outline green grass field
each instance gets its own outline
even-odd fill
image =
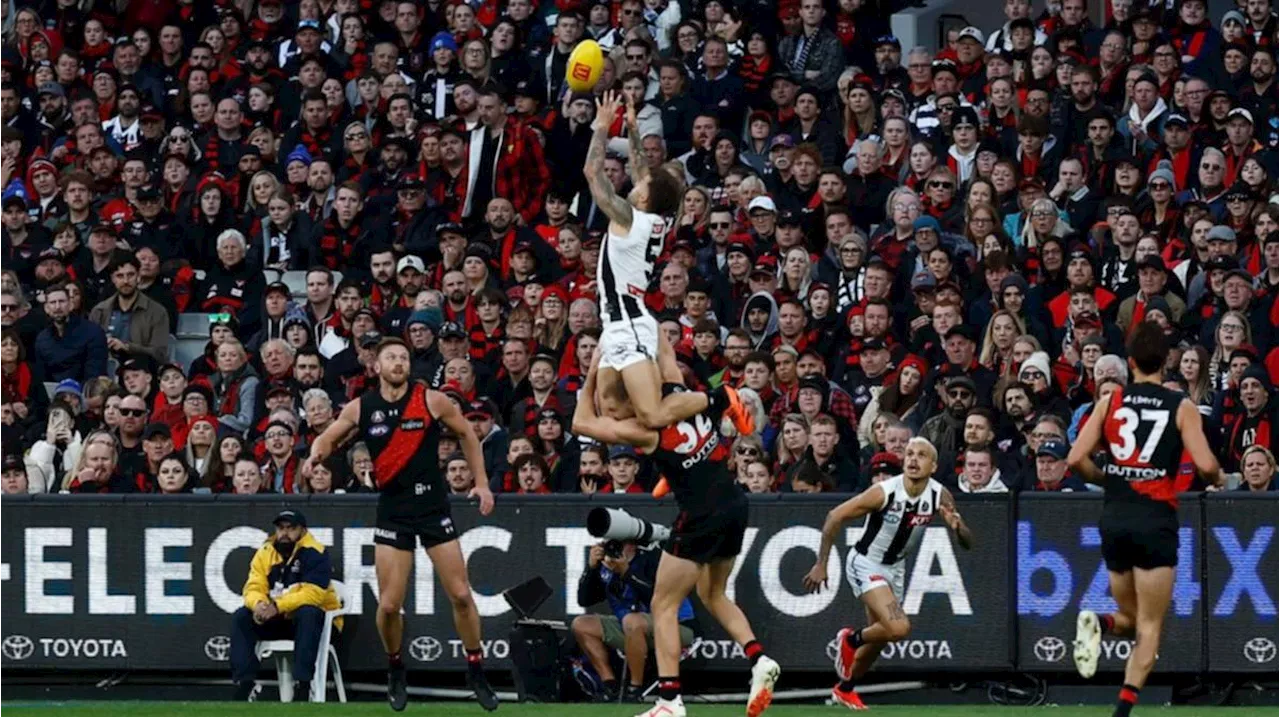
[[[324,705],[270,703],[240,704],[205,702],[7,702],[1,705],[5,717],[21,716],[150,717],[232,717],[238,715],[261,715],[265,717],[375,715],[384,717],[394,714],[385,704],[368,702]],[[897,717],[969,717],[982,716],[1017,717],[1104,717],[1112,712],[1110,707],[1055,707],[1022,708],[987,706],[873,706],[870,714]],[[641,710],[637,705],[525,705],[505,704],[494,715],[502,717],[631,717]],[[1171,717],[1276,717],[1276,708],[1138,706],[1133,715],[1163,715]],[[404,714],[466,717],[488,714],[472,703],[411,702]],[[848,713],[841,707],[817,705],[777,705],[766,712],[767,717],[828,717]],[[695,705],[688,705],[689,717],[739,717],[745,713],[741,705]]]

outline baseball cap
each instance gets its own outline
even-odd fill
[[[726,257],[730,254],[735,253],[740,253],[745,255],[750,260],[754,260],[754,252],[748,243],[740,241],[734,241],[727,244]]]
[[[1068,450],[1067,446],[1063,441],[1056,439],[1050,439],[1041,443],[1036,452],[1036,456],[1046,455],[1058,460],[1065,460],[1068,454]]]
[[[1083,311],[1076,316],[1073,322],[1074,326],[1081,328],[1101,328],[1102,324],[1100,316],[1096,312],[1090,311]]]
[[[408,268],[414,269],[420,273],[425,273],[425,266],[422,259],[413,255],[406,255],[397,262],[396,269],[398,274]]]
[[[766,274],[772,277],[776,274],[777,269],[776,260],[770,256],[761,256],[756,262],[751,271],[751,275],[760,274]]]
[[[1230,227],[1219,225],[1211,228],[1207,235],[1207,241],[1211,242],[1215,241],[1234,242],[1237,240],[1236,234]]]
[[[366,331],[360,338],[358,344],[360,348],[367,349],[375,347],[383,338],[381,333],[377,331]]]
[[[321,29],[319,21],[314,19],[303,19],[298,22],[296,32],[300,32],[306,29],[313,30],[317,32],[321,32]]]
[[[65,97],[65,89],[59,83],[50,81],[41,84],[38,89],[38,95],[52,95],[61,97]]]
[[[143,440],[149,440],[159,436],[168,438],[172,438],[172,433],[168,424],[160,422],[154,422],[146,425],[142,433]]]
[[[437,236],[447,232],[456,234],[460,236],[465,236],[466,233],[461,224],[454,222],[445,222],[437,226],[436,229]]]
[[[973,26],[967,26],[961,30],[958,36],[957,41],[968,39],[974,40],[981,45],[986,43],[985,37],[981,30]]]
[[[26,471],[25,463],[22,456],[17,454],[6,454],[3,459],[3,463],[0,469],[4,472],[15,471],[13,470],[22,471],[25,475]]]
[[[609,449],[609,462],[621,458],[629,458],[633,460],[638,460],[638,456],[634,448],[628,445],[616,445]]]
[[[308,524],[303,513],[295,509],[287,508],[280,511],[273,520],[273,525],[278,525],[285,523],[305,528]]]
[[[748,213],[760,209],[776,214],[777,212],[777,207],[773,199],[767,196],[759,196],[752,199],[748,206]]]
[[[860,352],[883,350],[887,349],[887,346],[883,340],[878,338],[870,338],[863,341],[860,348]]]
[[[469,419],[476,417],[492,418],[497,415],[497,411],[492,401],[486,398],[481,398],[470,403],[464,416]]]
[[[466,338],[466,333],[460,325],[456,322],[446,322],[441,325],[438,335],[439,339],[454,338]]]
[[[1172,113],[1166,117],[1163,127],[1167,127],[1172,124],[1177,124],[1187,128],[1190,125],[1189,120],[1184,115],[1177,113]]]
[[[795,146],[794,140],[790,135],[784,134],[780,134],[773,137],[769,146],[770,151],[777,148],[791,148]]]
[[[973,379],[966,375],[960,375],[949,378],[945,386],[948,390],[956,388],[963,388],[969,390],[972,394],[977,394],[977,388]]]
[[[1139,271],[1143,269],[1154,269],[1163,273],[1168,271],[1164,262],[1159,255],[1151,254],[1138,263],[1137,268]]]
[[[1252,125],[1254,122],[1253,115],[1249,110],[1242,107],[1238,107],[1229,111],[1227,115],[1227,122],[1235,118],[1243,118]]]
[[[973,328],[964,324],[957,324],[949,329],[945,334],[944,339],[949,339],[955,336],[960,336],[976,343],[976,336]]]
[[[292,291],[287,284],[282,281],[276,281],[267,285],[264,290],[264,296],[271,293],[276,292],[283,293],[287,299],[292,296]]]
[[[930,272],[925,271],[917,274],[911,279],[911,287],[912,291],[934,291],[937,287],[936,277]]]
[[[425,187],[425,183],[419,175],[410,173],[404,176],[400,179],[397,185],[397,190],[407,190],[422,189]]]
[[[901,48],[901,43],[894,35],[890,34],[882,35],[876,38],[873,43],[874,47],[879,47],[885,45],[889,45],[899,49]]]
[[[779,213],[778,218],[776,223],[778,227],[794,227],[803,225],[802,217],[800,213],[794,210],[786,209]]]

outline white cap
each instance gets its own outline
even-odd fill
[[[1228,112],[1227,119],[1228,121],[1234,118],[1239,117],[1243,118],[1251,124],[1254,124],[1254,120],[1252,114],[1249,110],[1242,107],[1236,107]]]
[[[404,271],[407,268],[414,268],[420,273],[425,273],[425,266],[422,259],[413,255],[406,255],[399,260],[396,267],[397,273]]]
[[[981,30],[973,26],[968,26],[960,31],[957,40],[963,39],[967,37],[973,39],[981,45],[985,45],[985,37]]]
[[[777,208],[773,199],[765,194],[752,199],[748,206],[748,212],[758,209],[762,209],[772,213],[777,213]]]

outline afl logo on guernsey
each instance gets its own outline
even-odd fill
[[[386,435],[390,430],[389,426],[382,424],[376,424],[370,426],[368,430],[369,435],[375,437],[380,437]]]

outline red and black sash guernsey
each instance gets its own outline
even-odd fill
[[[398,407],[382,399],[379,392],[371,391],[362,396],[362,428],[374,459],[374,476],[378,489],[382,490],[397,481],[421,454],[434,422],[426,401],[426,385],[415,382]],[[430,460],[435,460],[433,448]]]

